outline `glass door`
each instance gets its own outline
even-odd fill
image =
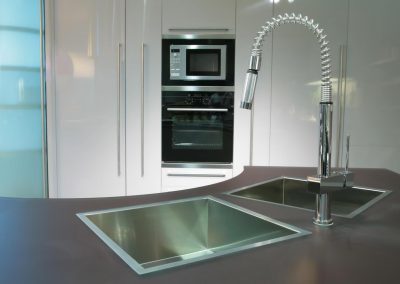
[[[0,196],[15,197],[47,197],[46,188],[47,181],[45,151],[45,130],[43,69],[42,26],[42,1],[8,0],[0,0]]]

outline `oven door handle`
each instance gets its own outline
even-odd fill
[[[224,178],[227,176],[224,174],[198,174],[180,173],[168,173],[167,176],[172,177],[206,177],[213,178],[211,177],[220,178]]]
[[[167,111],[180,112],[227,112],[230,111],[226,108],[167,108]]]

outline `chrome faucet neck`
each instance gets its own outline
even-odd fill
[[[257,78],[261,65],[262,46],[266,36],[279,26],[283,24],[299,24],[304,26],[310,30],[316,37],[320,46],[321,70],[321,87],[320,110],[320,122],[319,140],[318,157],[317,176],[311,178],[310,185],[316,194],[316,208],[314,222],[318,225],[326,226],[332,224],[329,192],[322,188],[322,180],[326,181],[331,175],[331,151],[332,129],[332,123],[333,103],[332,98],[330,54],[328,45],[329,43],[326,39],[327,36],[314,20],[300,14],[296,15],[294,13],[290,14],[279,15],[267,22],[261,28],[254,40],[249,64],[249,68],[246,74],[246,79],[242,102],[240,104],[242,108],[251,109],[256,86]],[[316,190],[315,183],[319,183],[320,187]]]

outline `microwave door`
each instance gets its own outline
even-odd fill
[[[222,45],[194,45],[192,46],[188,46],[186,50],[186,65],[185,63],[186,78],[189,80],[226,80],[226,46]]]

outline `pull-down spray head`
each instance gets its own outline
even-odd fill
[[[243,96],[242,100],[240,104],[240,107],[244,109],[251,109],[252,107],[252,103],[255,91],[257,81],[258,71],[249,69],[246,74],[245,84]]]
[[[249,67],[246,76],[244,91],[240,107],[247,109],[251,109],[255,90],[258,72],[260,70],[261,60],[261,50],[265,37],[269,34],[276,28],[283,24],[299,24],[304,26],[310,30],[316,37],[320,46],[321,70],[321,103],[332,103],[331,86],[330,74],[331,72],[330,57],[328,45],[328,41],[326,39],[326,35],[316,22],[314,24],[314,20],[300,14],[296,16],[294,13],[289,15],[290,14],[279,15],[275,18],[273,18],[265,23],[261,28],[254,40]]]
[[[261,60],[261,55],[260,50],[253,50],[253,52],[250,61],[250,65],[246,75],[244,90],[242,100],[240,104],[240,107],[244,109],[250,109],[252,108],[252,104],[257,82],[258,72],[260,68]]]

